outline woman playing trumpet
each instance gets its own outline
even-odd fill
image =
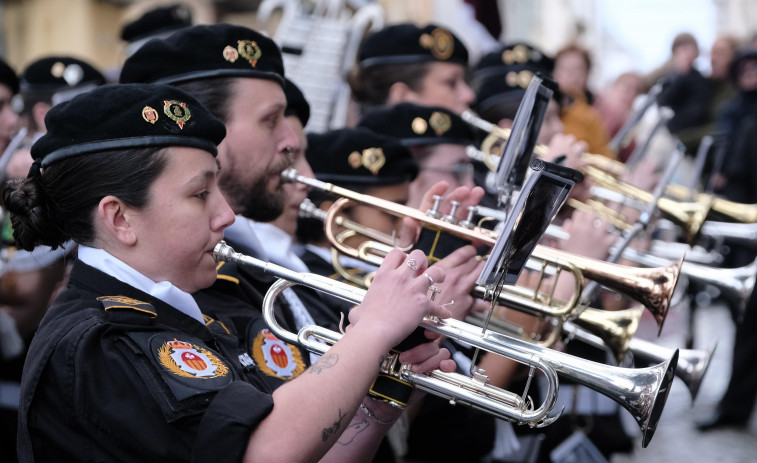
[[[374,288],[352,315],[351,327],[342,339],[307,373],[270,393],[240,361],[236,339],[206,316],[189,293],[212,284],[217,275],[212,250],[235,217],[217,187],[216,145],[224,138],[225,127],[187,94],[170,86],[136,85],[105,86],[52,109],[47,118],[48,133],[33,146],[34,164],[27,178],[11,181],[2,194],[4,205],[13,214],[14,234],[19,246],[28,250],[39,243],[56,247],[70,238],[80,245],[68,285],[46,314],[32,344],[22,383],[19,443],[20,461],[130,461],[165,460],[278,461],[353,460],[368,458],[401,410],[364,398],[382,356],[414,330],[424,315],[449,316],[446,310],[430,303],[426,294],[432,281],[444,281],[444,270],[426,267],[424,253],[392,251],[375,277]],[[435,343],[425,343],[402,354],[401,361],[413,364],[412,371],[453,370],[455,365]]]

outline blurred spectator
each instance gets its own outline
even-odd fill
[[[738,47],[738,41],[732,36],[723,35],[716,38],[710,51],[711,73],[706,79],[708,94],[705,119],[702,124],[679,132],[677,136],[687,147],[689,152],[695,153],[703,136],[715,134],[716,128],[716,120],[719,113],[723,108],[725,102],[733,98],[737,93],[735,84],[728,74]]]
[[[593,105],[594,97],[588,86],[588,80],[591,69],[591,59],[588,50],[575,44],[570,44],[558,51],[555,57],[554,78],[567,100],[564,105],[561,117],[565,133],[574,135],[577,139],[586,142],[591,153],[604,155],[610,157],[615,157],[608,145],[609,137],[598,111]]]
[[[0,57],[0,153],[2,153],[8,145],[19,127],[19,117],[12,105],[12,100],[19,90],[19,80],[14,70]]]
[[[671,57],[673,68],[673,73],[663,79],[663,90],[657,100],[659,105],[669,107],[674,111],[674,115],[667,124],[668,130],[673,134],[678,134],[681,130],[702,124],[706,120],[708,95],[707,83],[705,79],[694,66],[694,60],[699,56],[699,48],[695,37],[688,33],[681,33],[675,37],[671,50]]]
[[[633,105],[636,98],[641,94],[643,85],[642,77],[634,72],[625,72],[616,78],[610,85],[597,95],[595,106],[600,114],[605,127],[610,137],[615,136],[620,130],[633,112]],[[632,141],[617,154],[618,160],[625,161],[633,151],[635,145]]]

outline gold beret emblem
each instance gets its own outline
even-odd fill
[[[157,111],[153,108],[149,106],[145,106],[142,111],[142,115],[143,119],[149,123],[154,124],[155,124],[158,119],[158,115]]]
[[[427,129],[427,124],[426,122],[423,118],[419,117],[415,117],[411,123],[411,127],[414,133],[421,135],[425,133]]]
[[[529,52],[527,47],[519,44],[513,48],[513,54],[515,61],[520,63],[524,63],[529,61]]]
[[[451,128],[451,120],[450,115],[436,111],[432,113],[429,119],[429,124],[436,134],[438,136],[442,135]]]
[[[237,48],[239,55],[246,59],[250,63],[252,67],[256,67],[257,61],[262,57],[262,51],[258,45],[255,41],[243,40],[239,40]]]
[[[523,88],[527,88],[530,84],[531,81],[533,77],[533,73],[532,72],[527,70],[524,70],[518,73],[518,85],[519,85]]]
[[[454,40],[450,32],[443,28],[437,27],[428,34],[425,33],[420,36],[419,43],[422,47],[429,49],[432,55],[439,60],[446,60],[450,58],[454,50]]]
[[[385,165],[386,159],[382,149],[373,147],[363,150],[362,157],[362,165],[371,172],[375,175],[378,173],[381,168]]]
[[[180,102],[175,100],[164,100],[164,106],[163,110],[165,114],[179,125],[180,129],[183,129],[183,125],[191,118],[191,113],[184,102]]]
[[[56,77],[57,78],[61,78],[63,75],[65,71],[66,66],[61,62],[57,61],[52,66],[50,71],[52,76]]]

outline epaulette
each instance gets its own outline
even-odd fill
[[[202,314],[205,324],[208,328],[213,329],[217,329],[222,332],[230,335],[231,331],[220,321],[213,318],[205,314]]]
[[[101,304],[103,308],[110,316],[110,321],[119,323],[142,324],[150,324],[157,314],[152,304],[124,296],[101,296],[96,298]]]
[[[217,273],[217,280],[221,280],[230,282],[238,285],[240,282],[238,276],[238,272],[235,264],[221,261],[222,262],[218,262],[216,269]]]

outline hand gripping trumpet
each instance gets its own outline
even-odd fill
[[[558,374],[595,390],[615,400],[633,415],[642,432],[642,446],[646,447],[653,437],[667,397],[677,364],[678,352],[660,364],[648,368],[628,369],[603,365],[502,335],[452,319],[439,319],[427,317],[420,326],[445,336],[528,365],[543,372],[546,379],[545,401],[536,410],[526,397],[527,391],[520,395],[490,386],[484,374],[468,377],[460,374],[435,371],[428,374],[418,374],[411,371],[408,366],[399,364],[397,357],[388,359],[381,368],[385,372],[390,373],[424,391],[447,399],[453,404],[460,404],[478,409],[501,419],[534,426],[545,426],[558,418],[548,416],[557,399]],[[317,275],[300,273],[235,252],[222,241],[214,248],[215,259],[256,267],[279,278],[271,287],[264,298],[263,315],[273,333],[282,340],[298,343],[312,352],[322,354],[328,351],[329,346],[341,338],[342,334],[313,325],[304,327],[296,334],[284,330],[277,322],[274,312],[274,300],[283,290],[298,283],[357,304],[361,303],[365,294],[364,290]]]

